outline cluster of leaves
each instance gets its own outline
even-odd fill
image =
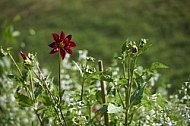
[[[16,87],[17,87],[17,83],[13,82],[12,80],[8,79],[8,74],[10,78],[11,76],[12,70],[11,63],[10,59],[7,57],[5,57],[0,59],[0,124],[3,125],[30,125],[32,124],[37,125],[36,121],[35,123],[36,118],[34,114],[32,109],[30,108],[23,107],[18,105],[14,95],[15,95]]]

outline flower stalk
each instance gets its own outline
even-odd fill
[[[134,79],[133,76],[135,68],[137,56],[138,50],[138,48],[135,43],[125,43],[123,47],[124,47],[123,50],[122,57],[123,75],[124,79],[127,79],[126,84],[124,87],[125,89],[125,110],[126,108],[125,113],[125,121],[124,126],[129,126],[132,119],[132,118],[129,117],[129,116],[131,105],[130,101],[131,103],[132,88]]]
[[[22,73],[20,69],[14,59],[10,53],[9,51],[8,53],[9,57],[10,57],[17,69],[20,75],[21,77],[22,75]]]

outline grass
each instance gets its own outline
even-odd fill
[[[74,50],[73,60],[78,57],[77,50],[81,49],[85,49],[89,50],[89,54],[98,59],[103,59],[107,66],[109,65],[115,53],[119,52],[122,44],[126,39],[135,40],[139,40],[142,38],[147,38],[152,45],[151,49],[139,60],[141,64],[148,67],[151,62],[158,61],[170,66],[168,70],[160,71],[162,75],[162,79],[161,82],[165,84],[171,83],[173,86],[171,93],[185,80],[190,73],[190,60],[188,54],[190,54],[189,45],[190,47],[189,39],[190,27],[189,22],[190,16],[188,15],[190,2],[188,1],[181,2],[176,0],[164,1],[165,0],[157,1],[146,0],[138,1],[130,1],[118,0],[120,1],[111,0],[107,1],[85,0],[72,1],[68,0],[60,1],[62,0],[53,1],[49,0],[35,1],[30,0],[26,1],[18,0],[10,1],[2,0],[0,3],[0,7],[3,8],[1,12],[0,19],[1,24],[5,23],[5,19],[9,24],[15,15],[20,14],[22,20],[15,24],[15,29],[20,31],[21,35],[18,39],[18,43],[10,43],[1,39],[1,44],[4,46],[14,46],[16,54],[21,49],[26,52],[38,52],[38,58],[42,65],[51,69],[55,65],[51,63],[52,58],[49,57],[48,53],[50,49],[47,45],[53,41],[51,35],[52,31],[58,33],[63,30],[68,34],[73,34],[73,39],[78,45]],[[30,35],[29,29],[34,29],[36,33],[35,35]],[[1,36],[3,33],[1,30]]]

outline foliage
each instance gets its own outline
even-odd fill
[[[19,62],[15,60],[11,53],[13,49],[1,47],[1,74],[1,106],[1,112],[0,116],[1,124],[10,125],[62,125],[66,126],[73,125],[95,125],[93,126],[100,125],[112,126],[119,125],[131,126],[140,125],[189,125],[190,121],[189,114],[190,110],[189,101],[190,97],[189,92],[189,81],[185,82],[178,94],[167,97],[167,95],[158,93],[152,93],[151,91],[154,87],[155,83],[158,78],[157,69],[168,68],[167,66],[161,63],[157,62],[151,64],[150,67],[145,69],[137,64],[138,59],[150,46],[145,38],[137,42],[128,40],[122,45],[120,54],[113,59],[111,66],[104,69],[103,62],[102,60],[96,60],[95,58],[88,56],[88,51],[84,50],[78,50],[79,55],[77,60],[72,61],[67,53],[62,62],[60,55],[58,58],[58,63],[57,68],[58,72],[58,82],[53,79],[54,78],[47,69],[41,69],[39,61],[37,59],[37,54],[30,53],[26,54],[20,51],[21,57],[22,58]],[[11,68],[15,65],[15,69]],[[62,48],[64,44],[61,45]],[[65,41],[61,40],[64,43]]]

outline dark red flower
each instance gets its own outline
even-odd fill
[[[67,51],[70,55],[71,54],[73,53],[71,49],[69,48],[74,47],[76,46],[75,42],[73,42],[71,41],[72,37],[72,35],[69,35],[65,37],[65,33],[62,31],[60,35],[61,36],[57,35],[59,34],[53,33],[52,34],[54,40],[55,41],[48,45],[49,47],[53,48],[49,53],[49,54],[53,54],[59,51],[62,58],[63,60],[65,57],[65,55]]]

